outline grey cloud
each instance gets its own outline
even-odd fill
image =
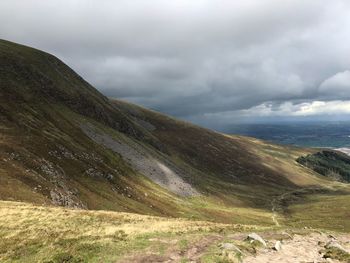
[[[192,1],[184,0],[171,1],[153,0],[148,1],[138,0],[110,0],[94,1],[90,0],[50,1],[28,0],[2,0],[0,4],[0,37],[40,48],[57,55],[106,95],[127,99],[161,111],[195,121],[213,113],[218,118],[226,112],[238,116],[242,111],[268,102],[278,106],[288,101],[292,103],[317,100],[343,100],[348,89],[346,84],[336,88],[330,86],[341,73],[350,69],[350,3],[345,0],[326,1],[312,0],[308,1],[290,0],[253,0],[241,1],[221,0],[217,1],[201,0]],[[222,120],[229,121],[230,117]]]

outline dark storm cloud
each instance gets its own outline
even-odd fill
[[[257,0],[237,1],[181,0],[169,1],[157,0],[93,1],[73,0],[68,1],[1,0],[0,5],[0,37],[40,48],[55,54],[70,65],[107,96],[123,98],[178,116],[205,123],[220,118],[225,122],[236,116],[254,115],[259,110],[272,115],[278,112],[283,116],[296,114],[304,102],[339,100],[349,100],[350,38],[350,3],[346,0],[325,1],[319,0],[302,1],[298,0]],[[317,105],[310,104],[315,111],[319,110]]]

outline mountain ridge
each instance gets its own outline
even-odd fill
[[[120,211],[167,216],[183,217],[227,223],[258,223],[264,225],[273,225],[271,218],[271,200],[285,192],[316,186],[333,191],[343,184],[329,180],[295,161],[298,157],[317,152],[313,149],[283,146],[248,137],[222,134],[123,101],[107,98],[101,94],[66,65],[51,55],[28,47],[0,40],[0,103],[1,122],[0,155],[0,199],[59,205],[70,207]]]

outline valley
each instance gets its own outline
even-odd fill
[[[314,248],[300,257],[300,261],[324,260],[330,248],[324,248],[332,239],[329,235],[336,236],[340,245],[349,252],[350,214],[350,184],[346,181],[349,171],[350,157],[336,151],[277,144],[251,137],[226,134],[203,128],[122,100],[107,98],[56,57],[44,52],[0,39],[0,239],[0,262],[241,262],[260,262],[273,255],[277,263],[279,255],[291,256],[285,250],[274,252],[273,247],[278,240],[289,250],[299,254],[298,242]],[[263,247],[243,240],[254,231],[267,240],[268,245]],[[346,252],[338,252],[332,258],[349,263]]]

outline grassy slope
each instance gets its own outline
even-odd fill
[[[338,195],[336,194],[320,194],[306,195],[300,200],[291,202],[288,207],[288,217],[285,218],[285,224],[292,227],[301,228],[307,226],[322,229],[329,229],[344,232],[350,232],[350,193],[348,188],[347,194]]]
[[[156,128],[151,132],[160,142],[167,146],[171,157],[175,158],[180,162],[184,162],[189,164],[193,167],[202,172],[215,182],[242,184],[248,185],[253,188],[256,184],[260,187],[283,188],[296,188],[304,186],[328,184],[325,180],[309,170],[300,165],[295,161],[299,156],[315,152],[314,150],[301,148],[277,145],[266,142],[253,138],[241,136],[226,135],[196,126],[182,121],[176,120],[167,116],[126,102],[114,100],[114,103],[136,122],[145,122],[150,124]]]
[[[211,222],[149,216],[127,213],[104,211],[75,210],[58,207],[39,206],[16,202],[0,201],[0,262],[44,262],[48,263],[75,262],[166,262],[170,260],[177,260],[174,262],[187,262],[195,259],[201,262],[237,262],[232,260],[235,254],[229,250],[225,252],[220,247],[221,243],[233,243],[243,251],[243,257],[253,257],[259,248],[256,244],[244,241],[248,233],[257,232],[269,241],[269,246],[274,244],[276,240],[285,240],[287,244],[294,234],[305,236],[304,241],[312,234],[321,237],[318,230],[287,228],[279,229],[248,225],[223,224]],[[331,232],[323,231],[322,237],[326,237]],[[310,240],[311,246],[315,241]],[[338,233],[331,233],[338,237]],[[281,258],[281,254],[275,254]]]
[[[98,120],[101,124],[113,128],[117,134],[121,132],[128,136],[142,140],[157,148],[157,142],[150,137],[145,130],[140,129],[117,109],[102,95],[56,58],[40,51],[5,41],[0,41],[0,59],[1,63],[0,72],[0,116],[1,120],[0,155],[0,199],[15,200],[39,203],[51,203],[52,193],[67,196],[69,200],[62,200],[59,204],[64,205],[79,206],[83,205],[91,209],[106,209],[144,213],[162,214],[163,210],[149,207],[155,202],[158,206],[165,206],[158,198],[159,192],[165,192],[157,186],[147,181],[141,176],[132,171],[130,167],[123,161],[121,157],[95,144],[85,136],[77,125],[76,120],[85,117]],[[95,169],[97,176],[87,176],[86,171],[91,168]],[[177,212],[171,205],[167,204],[169,211]],[[44,168],[51,164],[53,167],[52,171]],[[144,193],[149,193],[146,201]]]
[[[5,41],[0,41],[0,103],[0,199],[51,204],[53,195],[62,197],[56,204],[70,206],[84,206],[90,209],[98,209],[133,212],[147,214],[189,218],[229,223],[272,225],[271,214],[271,200],[285,192],[311,187],[326,187],[331,191],[344,186],[331,181],[302,166],[295,161],[296,157],[314,152],[313,150],[274,145],[260,140],[239,136],[229,136],[198,127],[134,105],[119,101],[110,101],[99,93],[70,69],[56,58],[40,51]],[[160,187],[132,169],[122,157],[91,141],[81,130],[78,125],[83,122],[88,122],[116,137],[122,137],[131,142],[137,142],[149,148],[151,152],[160,154],[190,172],[191,178],[187,178],[203,195],[190,198],[181,198]],[[99,173],[92,176],[85,172],[92,168]],[[323,214],[332,215],[332,206]],[[295,216],[301,210],[296,209]]]
[[[132,251],[151,248],[160,254],[165,245],[158,238],[180,240],[172,246],[181,248],[181,240],[190,240],[196,237],[223,230],[236,231],[246,230],[254,227],[244,227],[237,225],[229,225],[199,221],[190,221],[182,219],[172,219],[124,213],[101,211],[74,210],[59,208],[35,206],[21,203],[0,201],[0,234],[2,242],[0,242],[0,262],[7,262],[114,262]]]
[[[295,227],[301,227],[305,226],[330,229],[349,232],[350,228],[348,221],[350,205],[350,188],[348,184],[344,184],[319,175],[300,164],[296,161],[299,157],[313,154],[318,150],[276,145],[256,139],[242,136],[233,136],[225,135],[206,130],[188,123],[172,119],[166,116],[123,101],[113,101],[137,122],[141,121],[150,123],[156,128],[153,133],[160,141],[169,145],[170,155],[180,162],[188,162],[202,172],[210,175],[203,180],[206,191],[209,195],[220,189],[221,196],[221,200],[243,200],[241,207],[264,207],[264,203],[270,209],[270,200],[278,199],[283,196],[278,209],[280,223]],[[238,161],[239,167],[250,168],[241,170],[234,168],[235,174],[239,178],[229,179],[222,174],[232,158]],[[191,150],[195,149],[194,158],[187,157],[185,145]],[[221,174],[210,168],[220,162]],[[270,182],[264,176],[272,177],[276,184]],[[226,147],[231,143],[234,145],[235,149]],[[258,184],[251,183],[249,176]],[[203,156],[208,159],[198,161]],[[235,207],[239,206],[237,202],[233,202]],[[204,136],[198,139],[198,135]],[[215,180],[220,176],[221,180]]]

